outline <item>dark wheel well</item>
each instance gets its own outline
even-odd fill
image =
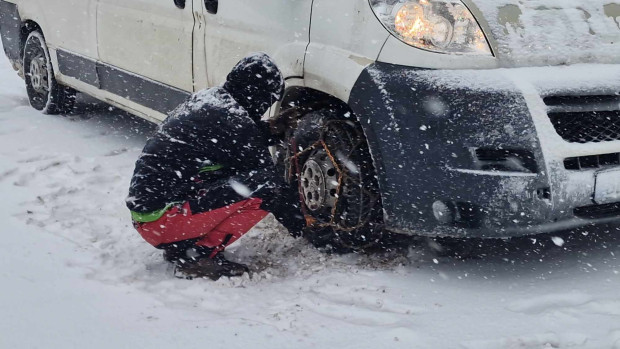
[[[24,53],[24,49],[25,43],[30,33],[31,33],[38,30],[43,36],[43,32],[40,26],[35,22],[31,20],[27,20],[22,23],[22,25],[20,35],[20,39],[21,45],[20,56],[23,60]]]
[[[290,87],[285,93],[283,100],[280,104],[279,116],[294,113],[299,118],[311,112],[326,109],[334,109],[353,113],[347,103],[335,97],[323,92],[314,89],[302,87]]]

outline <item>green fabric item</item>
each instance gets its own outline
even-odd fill
[[[212,165],[203,167],[199,172],[199,173],[212,172],[217,171],[225,167],[223,165],[215,164],[217,165]]]
[[[178,203],[170,203],[163,209],[147,213],[140,213],[132,211],[131,212],[132,217],[134,221],[141,223],[149,223],[154,222],[158,220],[173,206]],[[212,172],[217,171],[225,167],[222,165],[217,164],[203,167],[199,172],[200,173]]]
[[[175,205],[175,203],[171,203],[164,208],[163,209],[147,213],[140,213],[132,211],[131,210],[132,219],[137,222],[142,223],[149,223],[154,222],[160,219],[171,207]]]

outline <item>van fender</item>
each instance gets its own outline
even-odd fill
[[[310,44],[306,55],[304,67],[304,74],[305,86],[331,95],[345,102],[349,101],[350,94],[353,87],[365,68],[374,63],[374,59],[369,58],[356,55],[354,53],[329,46],[318,44]]]
[[[42,29],[44,36],[47,31],[48,25],[47,21],[45,18],[44,13],[45,13],[41,5],[41,1],[36,0],[34,1],[14,1],[18,8],[20,17],[22,22],[31,21],[35,22]]]

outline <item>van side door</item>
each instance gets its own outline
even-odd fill
[[[43,32],[47,43],[52,50],[61,50],[69,54],[75,54],[92,59],[97,59],[98,55],[96,35],[96,0],[46,0],[38,2],[41,10],[41,15],[45,17]]]
[[[163,113],[169,112],[174,105],[182,102],[188,92],[193,92],[193,75],[192,60],[194,20],[192,0],[99,0],[97,15],[97,30],[100,60],[103,66],[99,71],[99,75],[103,89]]]
[[[274,58],[286,77],[303,76],[303,64],[305,51],[309,41],[309,32],[312,0],[205,0],[211,5],[218,3],[217,14],[205,12],[206,31],[206,58],[209,81],[210,86],[218,85],[225,81],[226,76],[233,66],[242,58],[250,53],[259,51],[267,53]]]

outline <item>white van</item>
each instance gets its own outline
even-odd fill
[[[286,99],[270,111],[273,118],[286,113],[300,118],[298,129],[289,131],[289,147],[277,157],[291,181],[297,183],[309,221],[315,222],[317,236],[345,244],[371,243],[381,231],[432,236],[510,237],[594,224],[620,221],[620,3],[612,0],[203,0],[0,0],[0,30],[6,54],[25,79],[32,106],[47,113],[61,113],[71,106],[76,90],[157,123],[193,92],[222,83],[229,69],[246,54],[260,50],[274,57],[287,79]]]

